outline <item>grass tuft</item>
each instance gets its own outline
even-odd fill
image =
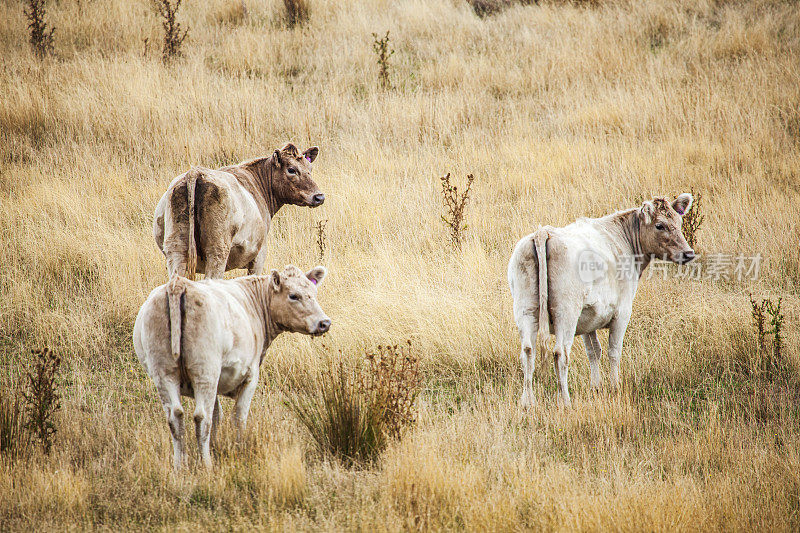
[[[21,394],[24,400],[26,416],[26,427],[31,434],[41,445],[44,452],[49,453],[52,447],[57,429],[55,422],[55,415],[61,408],[61,395],[59,391],[59,386],[61,359],[51,349],[45,348],[32,350],[33,358],[33,363],[27,375],[27,385]]]
[[[183,0],[153,0],[155,8],[162,21],[162,26],[164,31],[164,35],[162,53],[162,58],[165,63],[181,54],[181,47],[188,34],[188,29],[181,30],[181,26],[177,19],[177,13]]]
[[[54,49],[54,42],[53,35],[55,31],[55,27],[49,27],[45,19],[46,15],[46,0],[26,0],[25,5],[24,14],[28,22],[28,27],[30,34],[29,41],[36,55],[41,58],[53,53]]]
[[[347,466],[370,463],[385,449],[391,439],[400,439],[403,433],[416,420],[415,403],[421,382],[417,358],[412,354],[410,340],[406,346],[378,346],[377,350],[367,354],[366,359],[347,365],[341,355],[337,361],[329,360],[327,371],[302,384],[296,380],[286,405],[307,430],[320,450],[340,460]]]
[[[16,386],[3,384],[0,388],[0,454],[5,454],[13,459],[26,456],[30,450],[31,437],[25,422],[25,412],[23,399]]]

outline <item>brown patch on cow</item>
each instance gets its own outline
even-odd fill
[[[196,197],[197,204],[208,204],[213,203],[218,204],[221,202],[223,194],[218,186],[203,179],[199,179],[197,182]]]
[[[182,180],[172,191],[170,199],[170,203],[172,214],[173,222],[182,225],[188,223],[188,201],[186,180]]]
[[[669,220],[675,223],[680,227],[682,220],[681,216],[672,206],[672,202],[665,197],[655,197],[652,201],[655,206],[657,215],[660,215]]]
[[[198,179],[196,189],[196,210],[197,222],[195,226],[195,240],[198,244],[197,249],[198,255],[203,261],[207,261],[209,253],[220,253],[224,251],[226,258],[229,252],[231,237],[226,222],[229,216],[227,202],[228,192],[212,182],[202,179]]]

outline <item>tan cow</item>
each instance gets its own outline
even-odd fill
[[[318,207],[326,198],[311,177],[311,165],[320,150],[316,147],[310,148],[301,154],[293,144],[289,143],[269,156],[214,170],[197,167],[174,179],[158,203],[154,217],[154,235],[157,244],[166,257],[169,276],[180,275],[194,279],[196,272],[204,272],[207,278],[222,278],[225,271],[238,268],[247,268],[249,274],[261,274],[266,257],[265,241],[272,218],[283,205],[290,204],[301,206]]]
[[[281,273],[273,270],[270,276],[248,276],[230,280],[204,280],[196,282],[177,276],[152,291],[138,312],[133,333],[134,347],[139,360],[155,383],[172,434],[175,469],[180,469],[185,462],[184,417],[181,395],[194,397],[196,406],[193,415],[200,454],[206,466],[211,467],[210,444],[219,422],[220,410],[218,394],[235,399],[233,419],[240,432],[244,429],[252,398],[258,383],[260,364],[269,345],[281,332],[295,332],[311,335],[320,335],[328,331],[332,322],[321,309],[316,299],[316,288],[326,275],[326,268],[319,266],[304,274],[297,267],[289,265]]]
[[[596,390],[600,385],[599,361],[601,350],[597,334],[598,329],[609,328],[609,352],[612,388],[617,389],[619,380],[619,364],[624,334],[631,316],[632,304],[641,275],[652,259],[664,259],[681,264],[691,261],[696,256],[681,233],[682,217],[690,209],[693,198],[685,192],[671,202],[665,198],[654,198],[641,206],[594,219],[583,218],[563,228],[546,226],[520,240],[516,246],[508,266],[508,280],[514,300],[514,316],[519,330],[524,381],[521,403],[526,408],[533,403],[532,377],[535,361],[533,350],[538,337],[540,348],[550,333],[555,334],[554,361],[561,397],[565,405],[570,405],[567,377],[570,352],[575,335],[582,335],[589,358],[591,387]]]

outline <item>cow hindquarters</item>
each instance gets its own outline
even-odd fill
[[[181,402],[181,376],[179,362],[173,356],[171,348],[169,311],[168,301],[161,286],[153,291],[138,313],[134,327],[133,341],[137,357],[154,383],[161,402],[172,438],[174,466],[176,471],[181,469],[186,461],[184,438],[185,431],[184,412]]]
[[[233,240],[234,229],[231,224],[234,211],[230,200],[230,196],[225,188],[208,180],[197,181],[196,208],[199,239],[199,245],[205,260],[205,275],[207,279],[222,279],[227,268]]]
[[[513,300],[513,309],[514,317],[519,333],[521,346],[520,359],[524,377],[522,394],[520,400],[520,405],[524,408],[531,407],[535,402],[532,383],[533,372],[535,367],[535,348],[537,344],[539,288],[537,276],[538,264],[536,250],[532,237],[528,236],[518,242],[509,262],[508,271],[508,280]]]

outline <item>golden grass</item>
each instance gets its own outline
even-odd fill
[[[246,18],[235,1],[184,2],[178,20],[190,30],[181,59],[165,67],[160,60],[160,27],[146,0],[54,2],[49,9],[58,57],[39,62],[29,48],[20,3],[0,4],[0,332],[2,377],[18,376],[27,349],[47,343],[66,361],[63,410],[53,455],[18,463],[0,459],[0,529],[230,529],[253,525],[271,529],[797,530],[800,526],[800,421],[797,375],[800,362],[800,11],[792,1],[608,1],[589,7],[563,2],[514,7],[482,20],[461,0],[358,1],[313,0],[310,22],[292,30],[282,25],[282,1],[249,2]],[[418,425],[373,468],[348,470],[319,456],[281,403],[286,375],[317,372],[322,343],[299,335],[281,337],[268,351],[244,449],[225,428],[214,473],[171,474],[169,434],[155,390],[136,360],[129,338],[136,312],[151,288],[165,281],[165,264],[150,235],[154,204],[172,178],[192,165],[217,166],[268,153],[285,141],[322,146],[314,174],[328,199],[320,209],[284,208],[270,231],[270,267],[316,262],[314,222],[326,218],[328,279],[320,291],[322,305],[335,322],[324,348],[355,355],[366,347],[412,338],[426,374]],[[706,217],[698,245],[702,252],[761,253],[766,260],[758,282],[644,280],[624,348],[622,395],[590,397],[586,356],[576,342],[571,375],[574,410],[558,410],[550,361],[539,361],[534,383],[539,404],[529,413],[519,412],[519,348],[504,271],[515,241],[541,223],[561,224],[631,206],[652,195],[681,193],[693,187],[703,192]],[[784,298],[788,383],[771,383],[738,371],[751,350],[750,293]],[[437,179],[446,173],[476,175],[461,251],[449,247]],[[393,91],[379,90],[371,34],[391,30]]]

